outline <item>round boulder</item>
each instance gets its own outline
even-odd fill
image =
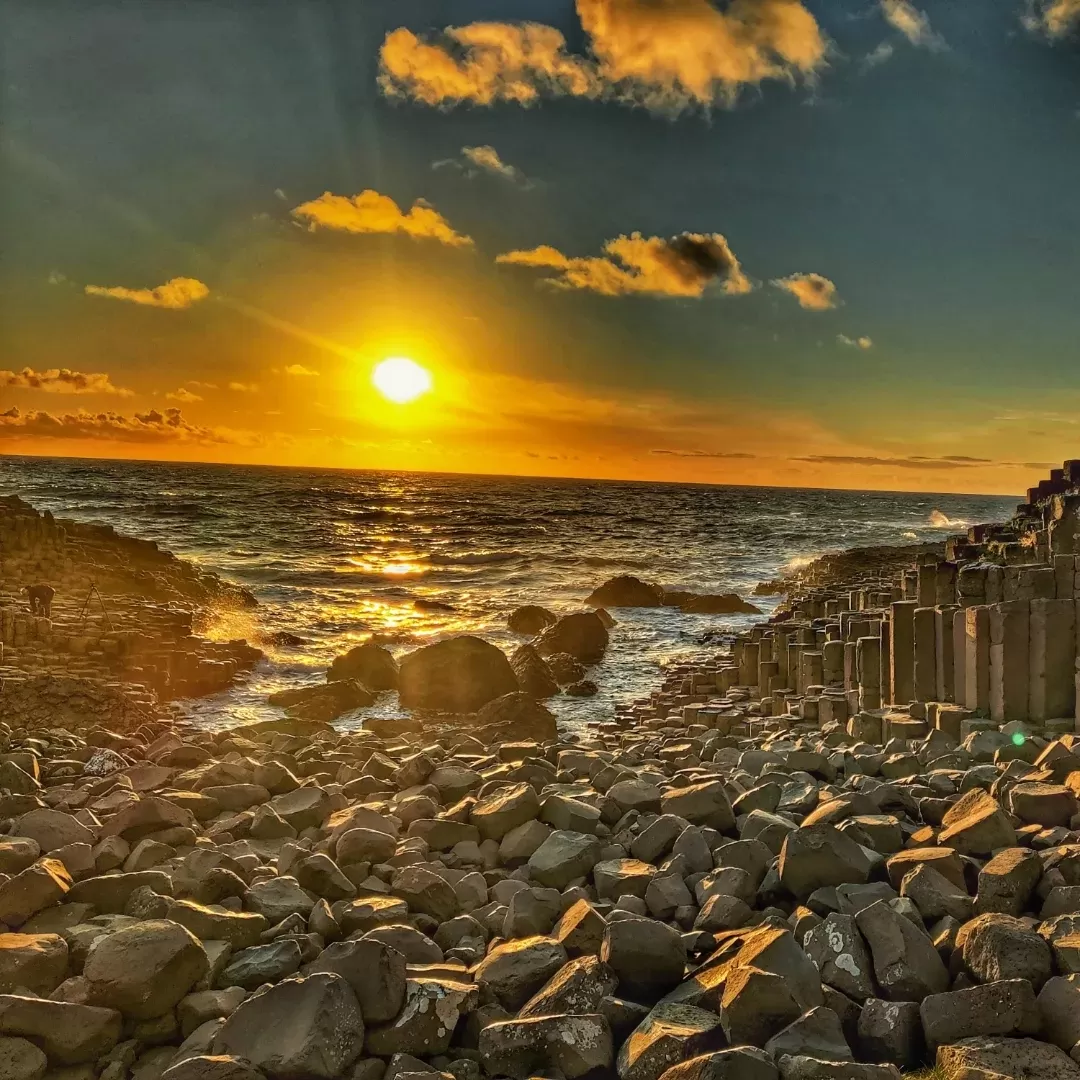
[[[458,713],[475,713],[490,700],[518,691],[518,681],[506,656],[499,648],[475,636],[465,635],[425,646],[405,656],[400,663],[399,693],[403,707]]]
[[[327,681],[334,681],[348,679],[355,679],[372,691],[392,690],[398,687],[399,676],[398,665],[392,654],[386,648],[370,642],[353,648],[333,661],[327,673]]]
[[[537,640],[537,650],[544,656],[565,653],[584,663],[595,663],[602,660],[608,644],[609,636],[607,628],[597,612],[578,612],[561,618],[546,630]]]
[[[663,603],[663,588],[647,583],[631,575],[621,575],[610,579],[591,593],[585,602],[592,607],[660,607]]]

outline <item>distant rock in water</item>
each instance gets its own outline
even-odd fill
[[[503,695],[485,704],[477,714],[477,726],[497,728],[501,738],[525,739],[540,741],[557,738],[556,718],[548,709],[526,693],[516,692]]]
[[[660,607],[663,603],[663,589],[659,586],[648,583],[630,575],[620,575],[609,580],[592,592],[585,602],[590,607]]]
[[[329,722],[355,709],[370,705],[375,699],[374,693],[358,681],[343,679],[328,683],[277,692],[269,696],[269,704],[285,708],[287,716],[307,721]]]
[[[454,607],[447,603],[439,601],[422,598],[417,598],[413,600],[413,606],[415,610],[438,613],[450,613],[455,611]]]
[[[543,632],[536,642],[537,649],[543,657],[558,653],[567,653],[584,663],[596,663],[603,659],[609,640],[608,630],[596,612],[580,612],[564,616]]]
[[[507,623],[510,630],[514,633],[531,636],[538,634],[557,621],[557,616],[547,609],[537,605],[525,605],[514,610],[508,617]]]
[[[762,614],[762,610],[755,605],[743,599],[734,593],[712,594],[697,594],[689,591],[669,590],[664,593],[664,606],[677,607],[686,614]]]
[[[567,652],[550,654],[546,659],[547,666],[559,685],[564,687],[578,682],[584,679],[586,672],[585,666]]]
[[[762,614],[761,609],[743,600],[736,593],[714,594],[700,594],[683,590],[665,590],[661,586],[649,583],[630,575],[620,575],[604,583],[587,598],[586,604],[595,608],[620,607],[654,608],[663,606],[677,607],[684,612],[698,614]]]
[[[399,665],[399,693],[402,707],[461,713],[474,713],[496,697],[519,691],[518,680],[505,654],[498,647],[474,636],[466,635],[440,641],[421,648],[403,657]]]
[[[309,640],[286,631],[278,631],[272,633],[260,635],[258,639],[259,644],[274,647],[302,647],[310,644]]]
[[[595,696],[598,692],[598,686],[592,681],[587,679],[583,679],[565,688],[565,692],[568,696],[577,697],[588,697]]]
[[[510,662],[522,691],[537,699],[543,699],[557,695],[560,690],[560,685],[548,664],[531,644],[523,644],[511,655]]]
[[[384,647],[371,643],[365,643],[336,658],[332,663],[327,673],[327,681],[335,681],[345,679],[356,679],[374,692],[397,689],[399,681],[398,665],[392,654]]]

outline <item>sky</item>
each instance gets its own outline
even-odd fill
[[[1080,450],[1080,0],[317,0],[0,0],[0,453],[903,490],[1018,493]],[[386,399],[371,381],[377,364],[408,357],[431,375],[431,391],[405,404]]]

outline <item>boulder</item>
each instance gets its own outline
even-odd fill
[[[242,1059],[226,1055],[197,1054],[185,1058],[167,1068],[161,1075],[161,1080],[264,1080],[264,1074]]]
[[[406,958],[397,950],[380,940],[365,939],[335,942],[322,951],[316,959],[304,968],[304,975],[327,972],[339,975],[347,981],[353,990],[366,1023],[374,1024],[385,1023],[398,1015],[404,1002],[406,985]]]
[[[560,617],[557,622],[545,629],[536,642],[537,651],[544,657],[565,653],[583,663],[590,664],[596,663],[603,659],[609,640],[608,630],[603,621],[596,612],[580,612]]]
[[[509,615],[507,621],[508,628],[514,633],[529,636],[535,636],[557,621],[557,617],[547,609],[537,605],[525,605],[515,609]]]
[[[678,984],[683,979],[686,963],[686,947],[680,934],[669,925],[651,919],[630,915],[607,923],[601,945],[600,958],[618,976],[620,995],[636,1000],[651,1003]]]
[[[822,1060],[849,1061],[853,1056],[836,1013],[828,1007],[820,1006],[807,1012],[769,1039],[764,1049],[778,1060],[786,1056],[807,1056]]]
[[[653,608],[663,606],[664,590],[659,586],[647,583],[631,575],[620,575],[610,579],[593,591],[585,601],[586,605],[595,608],[620,607],[631,607]]]
[[[540,811],[540,801],[535,789],[530,783],[522,782],[499,788],[479,800],[469,811],[469,823],[476,827],[483,839],[500,840],[512,830],[536,818]]]
[[[368,1029],[366,1043],[368,1053],[386,1057],[398,1054],[432,1056],[446,1053],[461,1016],[474,1010],[479,999],[476,986],[445,977],[431,978],[411,978],[407,981],[405,1004],[398,1016],[390,1023]]]
[[[1068,1052],[1080,1041],[1080,978],[1073,976],[1056,976],[1047,980],[1038,994],[1037,1003],[1044,1038]]]
[[[992,796],[981,788],[973,788],[964,795],[944,814],[938,840],[941,846],[950,846],[962,855],[985,856],[1001,848],[1010,848],[1016,846],[1016,833],[1006,813]]]
[[[683,613],[717,615],[741,614],[758,615],[763,613],[759,607],[743,599],[735,593],[709,594],[699,594],[691,592],[665,589],[663,597],[664,606],[677,606]]]
[[[937,1054],[937,1071],[944,1080],[995,1080],[999,1077],[1020,1078],[1024,1080],[1080,1080],[1080,1067],[1065,1052],[1050,1044],[1027,1038],[975,1037],[940,1047]]]
[[[419,649],[405,656],[400,662],[399,691],[402,707],[460,713],[474,713],[494,699],[519,690],[517,679],[506,656],[499,648],[477,637],[466,635],[437,642]]]
[[[284,709],[288,717],[310,722],[328,723],[355,710],[372,704],[375,700],[375,693],[356,678],[340,678],[335,681],[276,692],[268,696],[268,704]]]
[[[942,1045],[977,1036],[1008,1036],[1038,1034],[1041,1024],[1040,1013],[1031,984],[1022,978],[989,983],[945,993],[928,995],[921,1004],[921,1017],[927,1045],[933,1050]]]
[[[569,1015],[565,1014],[497,1021],[487,1025],[480,1031],[478,1048],[489,1075],[507,1076],[517,1080],[552,1073],[573,1080],[586,1076],[603,1075],[611,1066],[614,1056],[612,1035],[607,1019],[599,1013]]]
[[[365,1034],[364,1021],[354,993],[346,980],[336,974],[322,972],[305,977],[293,977],[252,995],[228,1017],[212,1041],[211,1052],[215,1055],[232,1055],[248,1061],[273,1080],[332,1080],[343,1075],[362,1053]]]
[[[567,963],[568,957],[562,945],[552,937],[535,936],[506,942],[491,949],[474,971],[477,985],[488,990],[505,1009],[518,1010]]]
[[[48,1067],[48,1061],[46,1055],[30,1041],[16,1037],[0,1037],[0,1075],[6,1080],[40,1080],[45,1074]]]
[[[516,740],[520,739],[541,742],[550,741],[558,736],[555,716],[529,692],[515,690],[488,701],[477,712],[477,727],[498,729],[500,739]]]
[[[125,1016],[139,1020],[160,1016],[174,1007],[207,972],[209,967],[207,955],[199,941],[185,928],[171,921],[153,920],[131,925],[99,938],[90,949],[82,972],[88,983],[88,1004],[119,1009]]]
[[[1024,848],[1008,848],[999,852],[982,867],[979,873],[975,909],[977,914],[998,913],[1018,917],[1025,911],[1042,874],[1042,863],[1037,853]]]
[[[656,1080],[670,1068],[680,1062],[707,1052],[723,1048],[727,1041],[720,1019],[715,1013],[691,1006],[661,1002],[655,1006],[623,1044],[617,1058],[617,1070],[620,1080]]]
[[[57,934],[0,933],[0,993],[10,993],[24,988],[38,994],[49,995],[66,977],[68,961],[68,947],[64,938]]]
[[[16,822],[15,835],[32,839],[38,844],[41,851],[47,852],[76,843],[94,843],[96,839],[93,832],[71,815],[57,810],[42,807],[23,814]]]
[[[231,955],[218,980],[218,984],[229,987],[238,986],[252,991],[267,982],[276,982],[299,971],[302,957],[300,945],[293,937],[283,937],[267,943],[239,950]]]
[[[810,930],[804,940],[804,950],[818,968],[823,982],[839,990],[857,1002],[862,1002],[873,996],[875,991],[871,956],[852,916],[831,912],[823,922]]]
[[[721,1017],[729,1042],[733,1044],[746,1044],[761,1047],[800,1016],[803,1012],[784,979],[779,976],[752,966],[736,966],[727,977],[721,1000]]]
[[[0,922],[12,928],[18,928],[35,914],[61,901],[71,889],[72,880],[64,864],[56,858],[42,858],[37,862],[0,884]]]
[[[720,832],[731,833],[735,827],[735,817],[724,784],[717,779],[670,789],[663,793],[661,809],[663,814],[673,815],[695,825],[708,826]]]
[[[576,879],[586,877],[598,863],[602,849],[601,842],[595,835],[559,830],[551,833],[530,857],[527,864],[532,877],[543,885],[562,890]]]
[[[120,1037],[122,1026],[121,1013],[113,1008],[100,1008],[82,1004],[13,995],[0,995],[0,1034],[26,1038],[40,1046],[55,1065],[74,1065],[94,1062],[114,1047]]]
[[[355,679],[370,690],[377,692],[397,689],[399,676],[398,664],[389,650],[372,642],[368,642],[352,648],[346,653],[334,659],[327,673],[327,681],[333,681]]]
[[[391,881],[391,888],[394,894],[404,900],[412,911],[427,915],[439,922],[449,920],[460,912],[460,903],[454,890],[444,878],[422,866],[414,865],[404,867],[396,873]]]
[[[662,1074],[660,1080],[780,1080],[777,1068],[770,1056],[761,1050],[750,1046],[741,1046],[719,1050],[681,1061]]]
[[[559,684],[547,662],[531,644],[523,644],[510,657],[511,666],[517,678],[521,691],[536,699],[544,699],[557,695],[560,689]]]
[[[892,1001],[920,1001],[930,994],[943,993],[949,986],[949,975],[932,941],[923,929],[895,910],[887,901],[881,900],[860,911],[855,917],[856,925],[868,944],[873,962],[875,978],[883,997]]]
[[[518,1016],[522,1019],[536,1016],[564,1014],[580,1014],[600,1011],[605,998],[614,993],[618,982],[615,973],[595,955],[585,955],[569,961],[520,1009]]]
[[[870,858],[854,840],[831,825],[817,824],[790,831],[784,840],[780,855],[779,867],[780,883],[797,899],[804,900],[819,888],[852,883],[862,884],[868,881],[872,866]]]
[[[1017,979],[1027,979],[1037,991],[1052,973],[1052,957],[1050,945],[1023,920],[1000,914],[986,914],[978,916],[963,926],[956,939],[956,946],[967,968],[978,981],[986,983]]]

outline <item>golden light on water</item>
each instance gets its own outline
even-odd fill
[[[412,360],[404,357],[395,357],[384,360],[375,367],[372,374],[372,381],[377,390],[388,400],[398,404],[405,404],[415,400],[432,389],[433,382],[430,372]]]

